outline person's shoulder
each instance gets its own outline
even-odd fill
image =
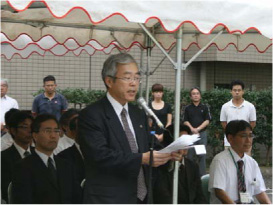
[[[224,108],[231,105],[232,104],[232,100],[230,100],[228,101],[221,106]]]
[[[244,100],[244,105],[248,106],[249,107],[254,107],[254,105],[248,101],[246,100]]]
[[[218,163],[218,161],[224,163],[225,163],[225,161],[227,158],[229,154],[227,150],[225,150],[221,152],[216,155],[213,159],[213,161],[217,161]]]
[[[10,154],[15,152],[16,150],[15,146],[13,145],[10,146],[10,147],[2,151],[1,152],[1,158],[3,158],[7,156],[7,155],[11,155]]]
[[[34,97],[34,101],[36,101],[42,99],[44,97],[44,93],[41,93],[39,94]]]
[[[84,114],[88,112],[92,112],[96,113],[101,111],[103,108],[105,104],[106,102],[107,104],[107,100],[108,101],[110,106],[110,102],[107,99],[108,98],[104,97],[96,101],[91,104],[90,104],[83,109],[81,110],[80,114]]]
[[[63,150],[59,153],[58,152],[57,156],[63,158],[68,158],[71,154],[72,151],[73,153],[73,146],[69,147]]]
[[[245,155],[246,161],[256,166],[258,166],[258,164],[256,160],[250,156],[246,154]]]

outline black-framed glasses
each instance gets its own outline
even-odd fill
[[[16,127],[19,128],[26,131],[26,130],[31,129],[30,126],[22,125]]]
[[[128,83],[136,82],[139,83],[141,82],[141,77],[121,77],[123,78],[112,76],[108,76],[114,79],[119,79],[124,81]]]
[[[47,135],[53,135],[51,134],[60,135],[61,131],[60,129],[44,129],[40,130],[40,131]]]
[[[238,136],[240,136],[242,138],[246,139],[247,137],[252,139],[256,137],[253,133],[249,133],[251,134],[238,134]]]

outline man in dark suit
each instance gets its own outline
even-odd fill
[[[102,72],[102,78],[107,88],[107,95],[102,99],[82,110],[79,116],[79,143],[84,156],[86,169],[86,180],[84,188],[84,203],[110,203],[114,204],[129,203],[145,203],[147,196],[146,177],[150,154],[148,144],[148,126],[146,114],[136,106],[127,103],[135,100],[140,80],[140,73],[136,63],[132,56],[128,54],[120,53],[122,54],[112,55],[105,61]],[[171,158],[171,154],[161,154],[155,151],[153,155],[154,157],[154,167],[164,164]]]
[[[178,180],[178,204],[206,204],[208,203],[205,198],[202,191],[201,181],[199,173],[199,168],[197,164],[191,160],[186,158],[187,150],[180,150],[179,152],[183,155],[179,169]],[[155,183],[154,190],[154,203],[159,204],[172,204],[173,186],[173,162],[170,162],[165,165],[159,167],[158,177]],[[164,132],[164,138],[167,146],[173,139],[169,133],[173,133],[174,129],[173,124],[167,128],[170,131]],[[187,125],[180,124],[180,135],[188,134],[192,133],[190,129]]]
[[[19,163],[15,165],[15,170],[12,181],[12,191],[13,203],[26,204],[58,204],[81,203],[80,196],[80,185],[76,181],[73,166],[65,160],[53,155],[53,151],[56,147],[59,139],[60,131],[58,122],[54,115],[43,114],[37,116],[32,125],[32,132],[36,145],[34,153],[30,156],[26,158]]]
[[[58,154],[58,156],[67,160],[75,167],[76,175],[77,179],[79,182],[80,184],[85,178],[85,170],[83,158],[81,151],[79,147],[78,140],[77,125],[78,117],[74,117],[69,123],[69,126],[65,129],[67,129],[67,133],[70,133],[66,135],[69,137],[75,140],[75,143],[70,147],[64,150]],[[69,111],[70,110],[66,111],[69,112]]]
[[[11,181],[15,163],[21,160],[27,156],[30,155],[33,150],[30,146],[32,141],[31,130],[31,126],[33,119],[31,115],[25,112],[21,111],[17,111],[13,113],[8,122],[9,127],[9,131],[14,141],[13,145],[7,149],[1,152],[1,186],[2,196],[5,201],[8,202],[8,196],[7,192],[8,186]]]

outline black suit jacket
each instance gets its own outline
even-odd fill
[[[129,104],[129,113],[134,129],[139,150],[139,153],[132,153],[126,136],[120,121],[108,99],[105,96],[104,98],[82,110],[79,116],[78,127],[79,125],[79,143],[84,156],[86,169],[86,180],[83,199],[84,203],[96,203],[94,204],[105,203],[119,204],[126,203],[137,203],[137,178],[140,170],[142,158],[142,153],[147,152],[149,148],[147,143],[149,142],[147,117],[144,112],[134,105]],[[147,176],[147,167],[143,166],[144,168],[145,176]]]
[[[65,159],[71,163],[74,166],[76,174],[76,177],[79,183],[81,183],[84,178],[85,180],[85,170],[83,158],[81,154],[77,148],[75,144],[74,145],[64,150],[57,155],[58,156]]]
[[[20,204],[60,204],[81,203],[80,189],[80,185],[76,181],[73,168],[71,164],[67,161],[54,155],[54,160],[56,165],[58,182],[54,182],[54,181],[50,175],[47,167],[39,156],[35,153],[21,161],[15,165],[15,170],[13,175],[12,184],[12,188],[13,202]]]
[[[14,145],[14,143],[12,146],[5,150],[1,152],[1,187],[2,197],[7,203],[8,201],[8,196],[7,192],[8,186],[11,181],[15,163],[21,160],[23,160],[22,159],[18,151]],[[33,153],[34,148],[32,147],[30,147],[31,152]]]
[[[201,182],[198,165],[189,159],[185,158],[185,169],[179,169],[178,179],[178,204],[206,204],[208,203],[203,195]],[[154,188],[154,203],[159,204],[172,204],[173,186],[173,171],[168,172],[168,166],[161,166],[158,175]]]

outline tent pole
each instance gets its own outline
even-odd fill
[[[212,42],[214,42],[216,38],[217,38],[223,33],[225,29],[224,29],[220,31],[210,42],[205,45],[207,46],[205,46],[196,53],[186,64],[183,64],[183,70],[187,70],[186,69],[199,55],[206,49],[210,46]]]
[[[176,51],[176,61],[177,59],[176,68],[176,77],[175,96],[175,112],[174,135],[174,140],[178,139],[179,138],[180,112],[180,99],[181,91],[180,93],[181,85],[181,80],[182,60],[182,28],[181,26],[177,32],[177,37],[176,35],[177,40]],[[176,160],[175,165],[173,182],[173,204],[178,204],[178,163]]]
[[[143,75],[143,72],[145,74],[143,67],[143,49],[141,49],[140,61],[140,65],[141,75]],[[142,97],[143,95],[143,82],[141,81],[139,88],[139,96]]]
[[[174,61],[171,57],[159,43],[155,38],[150,32],[143,24],[139,23],[139,25],[151,39],[158,47],[170,61],[176,68],[176,62],[174,62]]]
[[[150,88],[149,83],[150,70],[151,66],[151,39],[147,34],[147,42],[146,40],[147,44],[147,62],[146,77],[146,97],[145,97],[147,104],[149,101],[149,86]]]

